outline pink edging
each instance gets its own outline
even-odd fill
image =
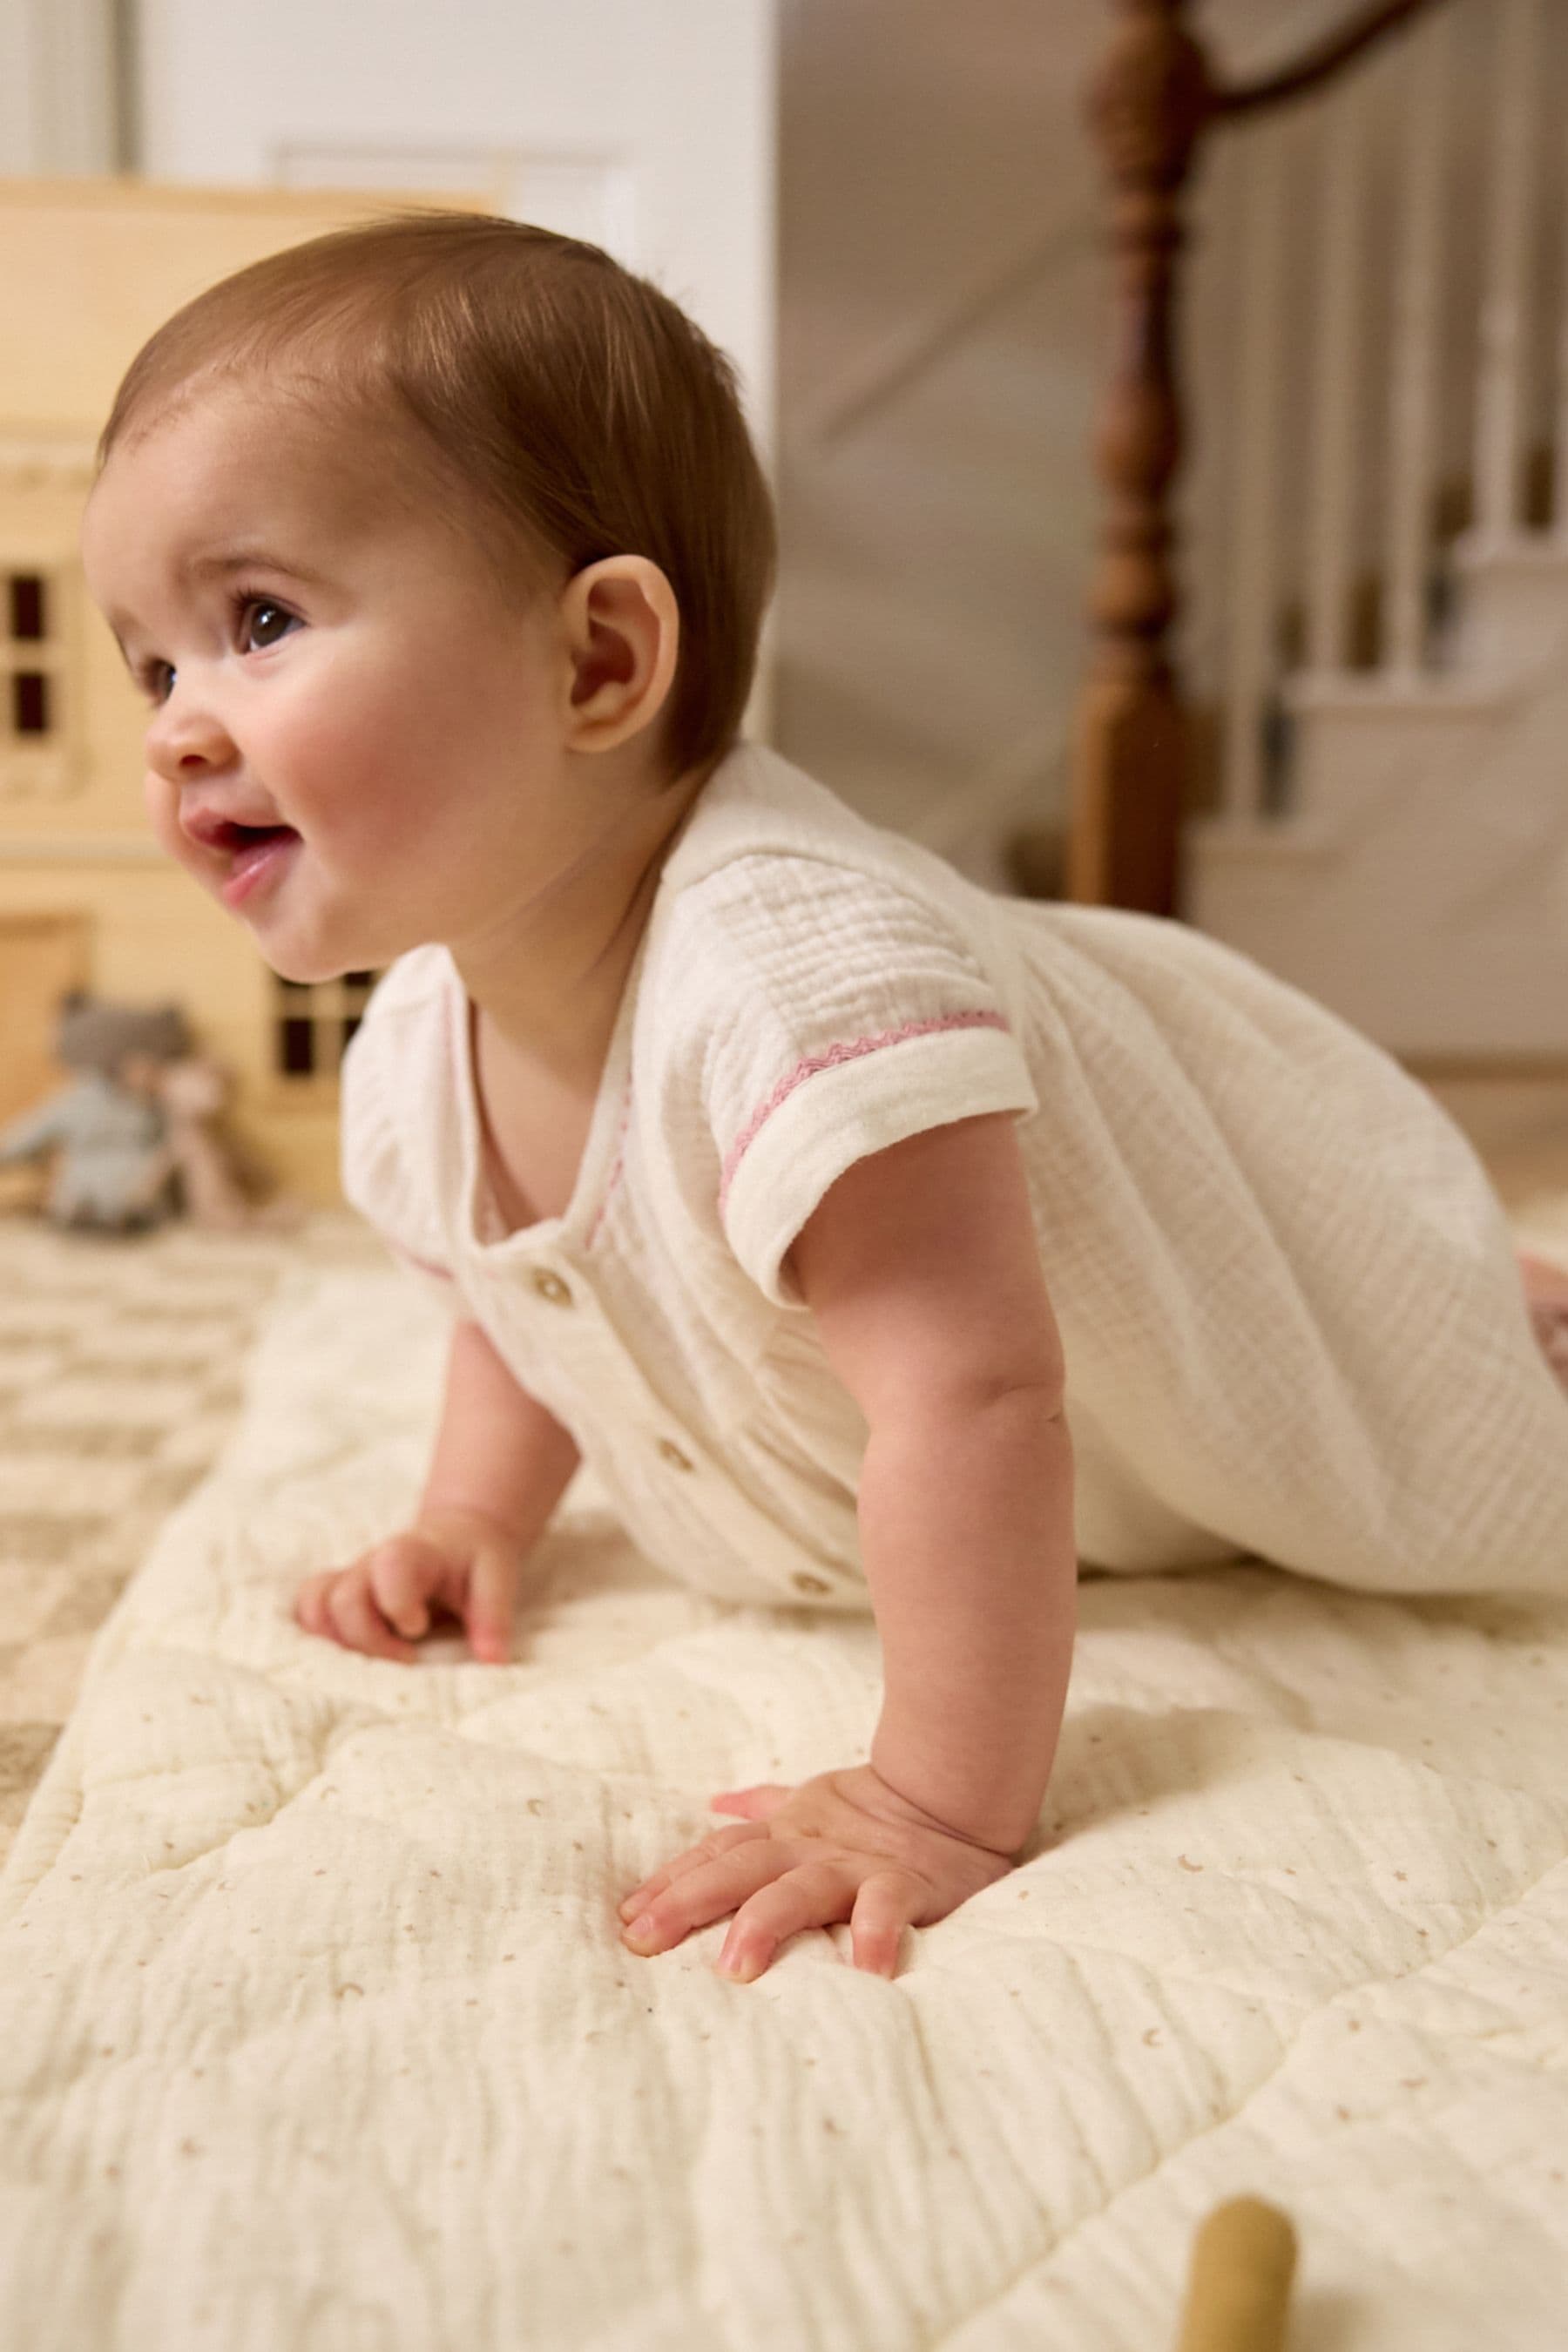
[[[948,1030],[990,1026],[1005,1032],[1009,1025],[1002,1014],[989,1011],[973,1011],[902,1025],[899,1028],[830,1047],[825,1053],[804,1059],[783,1080],[750,1120],[732,1147],[723,1165],[719,1203],[721,1213],[732,1180],[746,1151],[770,1116],[798,1086],[816,1072],[912,1037]]]
[[[448,1268],[421,1259],[400,1244],[378,1226],[375,1229],[395,1255],[421,1271],[450,1283],[456,1278]]]

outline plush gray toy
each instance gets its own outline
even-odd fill
[[[0,1131],[0,1165],[58,1153],[44,1211],[56,1224],[130,1232],[153,1225],[173,1210],[165,1117],[155,1089],[159,1064],[188,1055],[192,1042],[183,1013],[174,1004],[148,1008],[112,1004],[78,990],[61,1001],[55,1044],[56,1058],[80,1076]]]

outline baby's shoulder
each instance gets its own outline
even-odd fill
[[[661,911],[661,943],[665,966],[682,974],[705,971],[723,980],[739,965],[758,973],[775,967],[807,973],[826,962],[844,970],[860,962],[884,969],[887,952],[931,941],[963,948],[984,928],[962,878],[952,868],[881,853],[850,856],[828,850],[758,848],[739,852],[671,890]]]
[[[634,1053],[649,1102],[697,1092],[707,1101],[731,1073],[741,1094],[754,1091],[763,1076],[866,1053],[874,1045],[973,1023],[1011,1026],[1015,994],[1010,970],[984,908],[976,915],[955,872],[926,873],[922,862],[887,856],[843,856],[805,849],[746,848],[691,877],[660,905],[637,1004]]]
[[[893,980],[913,961],[949,955],[988,961],[996,932],[997,901],[932,849],[860,814],[827,787],[765,746],[747,742],[726,761],[704,790],[663,868],[656,910],[656,977],[686,995],[697,986],[813,985],[835,974],[842,983],[867,968]]]

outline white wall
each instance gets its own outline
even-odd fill
[[[215,7],[210,0],[142,0],[140,33],[143,172],[174,181],[487,187],[500,179],[507,210],[600,238],[681,303],[738,362],[758,437],[771,446],[773,416],[774,219],[773,0],[266,0],[265,5]]]

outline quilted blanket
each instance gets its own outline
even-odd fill
[[[1568,2295],[1568,1596],[1408,1601],[1358,1596],[1258,1566],[1086,1581],[1068,1723],[1037,1834],[1016,1871],[906,1946],[891,1983],[849,1967],[847,1928],[797,1937],[752,1986],[715,1976],[724,1921],[647,1960],[618,1942],[617,1896],[709,1827],[711,1791],[862,1759],[880,1700],[872,1621],[725,1605],[676,1586],[639,1559],[581,1475],[539,1554],[510,1667],[476,1666],[453,1633],[406,1668],[307,1637],[289,1613],[296,1580],[394,1526],[417,1493],[439,1400],[442,1330],[400,1275],[363,1268],[290,1276],[249,1366],[244,1414],[217,1467],[175,1512],[97,1638],[81,1694],[0,1877],[0,2345],[51,2352],[685,2352],[702,2347],[845,2352],[1146,2352],[1172,2342],[1194,2227],[1222,2197],[1251,2190],[1285,2208],[1300,2234],[1293,2352],[1534,2352],[1563,2343]],[[1525,1236],[1562,1257],[1568,1223]]]

